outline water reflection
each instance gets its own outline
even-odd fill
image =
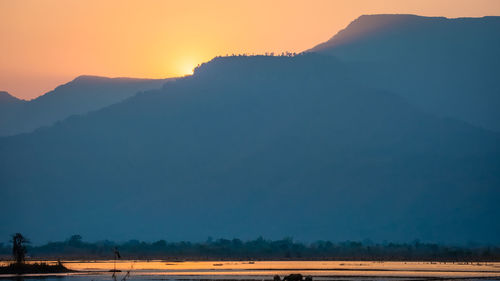
[[[283,276],[294,273],[314,276],[314,280],[386,280],[390,278],[394,280],[413,280],[434,278],[464,278],[468,279],[485,278],[489,280],[500,280],[500,263],[458,263],[414,262],[332,261],[260,261],[190,262],[156,260],[152,261],[126,261],[122,260],[116,262],[116,268],[122,271],[117,274],[116,279],[120,280],[126,275],[127,271],[131,271],[131,275],[126,281],[143,280],[248,280],[271,280],[274,275]],[[73,273],[16,277],[11,275],[9,279],[18,281],[27,280],[62,281],[113,281],[112,274],[109,270],[113,269],[114,265],[112,260],[98,261],[63,261],[64,265],[70,269],[81,272]]]

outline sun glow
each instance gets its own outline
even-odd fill
[[[103,1],[97,0],[75,1],[56,0],[44,1],[34,0],[0,1],[0,14],[2,21],[0,25],[0,89],[22,98],[33,98],[46,92],[83,74],[114,77],[164,78],[192,74],[195,66],[216,56],[235,53],[256,53],[289,51],[301,52],[327,40],[362,14],[407,13],[427,16],[472,17],[500,14],[500,0],[459,1],[455,0],[353,0],[349,1],[331,0],[277,0],[273,1],[257,0],[234,1],[228,0],[202,1],[157,0]]]
[[[193,59],[184,59],[179,62],[179,73],[182,75],[192,75],[196,66],[200,63],[198,62],[197,62]]]

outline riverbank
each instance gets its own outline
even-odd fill
[[[44,274],[61,273],[65,273],[76,272],[73,270],[71,270],[65,267],[62,263],[58,262],[55,264],[50,264],[43,262],[38,263],[32,263],[28,264],[24,263],[21,264],[17,263],[12,263],[8,265],[4,266],[0,266],[0,274]]]

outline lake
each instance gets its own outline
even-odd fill
[[[116,273],[116,280],[121,281],[130,270],[130,274],[126,280],[217,280],[271,280],[274,275],[284,276],[294,273],[300,273],[305,276],[313,276],[313,280],[423,280],[450,279],[463,279],[500,280],[500,263],[484,262],[477,263],[425,262],[388,262],[366,261],[223,261],[177,262],[158,260],[146,261],[120,260],[115,262],[111,260],[99,260],[95,261],[63,261],[64,265],[70,269],[82,272],[63,274],[37,275],[28,275],[21,278],[10,276],[3,276],[3,278],[53,281],[114,281],[112,273],[108,271],[114,268],[123,271]]]

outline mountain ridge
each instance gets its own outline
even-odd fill
[[[346,35],[350,37],[354,35],[359,36],[351,39],[356,39],[363,35],[369,35],[370,32],[377,31],[382,28],[389,27],[396,24],[408,24],[411,20],[426,21],[440,22],[467,21],[477,21],[494,19],[495,20],[499,20],[500,16],[469,17],[459,17],[453,18],[434,16],[423,16],[412,14],[366,14],[360,16],[347,25],[347,27],[343,29],[324,42],[319,44],[308,50],[305,52],[319,52],[323,49],[332,47],[337,44],[341,44],[345,42],[335,42],[339,39],[341,41],[347,39],[342,37]],[[346,34],[346,32],[351,32],[351,29],[355,29],[355,34]],[[383,21],[376,21],[381,20]]]
[[[309,50],[310,51],[334,56],[346,63],[350,64],[358,70],[360,80],[377,88],[385,89],[402,95],[415,105],[436,115],[462,120],[477,126],[500,132],[500,113],[496,108],[500,107],[500,83],[498,78],[500,67],[500,38],[496,35],[500,29],[500,17],[466,18],[449,19],[402,15],[372,15],[358,18],[329,40]]]
[[[0,91],[0,104],[16,103],[23,102],[25,101],[23,100],[18,98],[12,95],[6,91]]]
[[[74,117],[33,133],[0,139],[0,177],[5,188],[0,191],[0,207],[5,210],[12,208],[16,198],[24,198],[27,207],[17,215],[17,220],[7,217],[0,227],[0,234],[15,228],[42,240],[79,233],[90,239],[135,237],[150,240],[161,232],[170,240],[199,240],[211,236],[251,238],[261,235],[272,239],[289,235],[301,240],[359,240],[363,239],[401,241],[414,240],[459,243],[470,241],[498,243],[498,204],[500,176],[500,139],[498,135],[463,122],[426,113],[395,93],[367,88],[345,71],[344,63],[325,55],[308,54],[295,57],[241,57],[217,59],[195,70],[195,74],[164,85],[162,89],[147,91],[118,103],[83,116]],[[62,223],[50,228],[43,228],[55,214]],[[141,222],[140,228],[129,228],[130,221]],[[99,237],[91,229],[102,229]]]
[[[12,103],[7,106],[0,113],[0,136],[6,136],[29,132],[44,126],[49,126],[72,115],[83,114],[93,110],[99,109],[112,104],[123,100],[141,91],[150,89],[159,88],[166,82],[174,80],[174,78],[160,79],[118,78],[111,78],[99,76],[81,75],[66,83],[58,86],[53,90],[46,93],[34,99],[20,103]]]

